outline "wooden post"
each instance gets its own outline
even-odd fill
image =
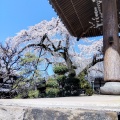
[[[103,40],[104,56],[104,79],[107,83],[107,81],[115,82],[119,82],[120,80],[120,53],[119,46],[120,42],[119,44],[118,31],[118,25],[117,8],[117,0],[103,0],[102,3],[103,19]]]

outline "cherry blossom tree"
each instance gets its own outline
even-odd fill
[[[40,57],[44,59],[43,63],[45,67],[45,71],[47,69],[49,64],[54,64],[59,62],[63,62],[64,63],[68,66],[69,72],[72,70],[73,70],[73,66],[77,66],[81,68],[82,70],[85,66],[86,68],[86,64],[90,64],[92,61],[92,59],[90,59],[94,56],[92,55],[101,54],[102,48],[102,40],[96,41],[96,40],[91,41],[88,39],[87,38],[83,39],[85,43],[85,44],[81,44],[77,43],[76,38],[70,35],[69,33],[59,18],[52,18],[52,20],[51,21],[47,21],[45,20],[33,26],[29,27],[29,29],[27,30],[22,30],[15,36],[8,39],[6,40],[11,42],[10,43],[11,47],[12,45],[12,49],[17,47],[18,54],[22,53],[23,55],[27,53],[27,52],[31,52],[37,55],[41,54],[40,55]],[[77,50],[75,49],[79,49],[79,53]]]
[[[18,62],[20,59],[21,55],[19,54],[17,54],[17,46],[16,48],[12,48],[12,45],[11,47],[9,42],[11,41],[7,42],[6,41],[5,45],[0,44],[0,72],[2,72],[1,75],[1,77],[5,79],[7,83],[7,80],[10,80],[10,77],[14,76],[16,74],[17,74],[16,70],[17,72],[20,68],[19,64],[18,66]]]
[[[25,58],[24,57],[27,53],[31,53],[35,55],[38,59],[42,59],[41,64],[38,64],[37,60],[35,66],[34,64],[35,69],[33,70],[37,71],[38,70],[46,72],[50,64],[53,65],[60,63],[67,65],[68,69],[69,69],[69,73],[73,73],[75,66],[77,67],[77,71],[76,69],[77,74],[84,70],[85,69],[87,69],[98,62],[99,62],[100,59],[103,60],[102,49],[102,39],[98,40],[89,40],[88,38],[80,39],[79,43],[78,41],[77,43],[77,38],[71,36],[59,18],[54,18],[50,21],[45,20],[35,25],[28,28],[28,30],[21,30],[16,36],[6,39],[5,45],[0,44],[0,71],[4,71],[3,77],[9,79],[10,76],[14,74],[19,74],[22,67],[20,65],[21,58]]]
[[[34,26],[28,28],[30,29],[26,30],[23,30],[18,33],[15,37],[9,39],[12,39],[12,45],[13,47],[18,46],[18,51],[25,53],[25,52],[32,51],[34,50],[35,54],[38,54],[40,50],[43,55],[43,58],[46,60],[44,61],[47,65],[49,64],[59,62],[65,62],[69,68],[69,70],[71,70],[73,66],[72,67],[72,62],[70,59],[69,52],[73,45],[75,44],[76,38],[70,35],[69,33],[62,23],[59,18],[54,18],[50,21],[43,21],[40,23]],[[71,52],[72,54],[72,51]]]

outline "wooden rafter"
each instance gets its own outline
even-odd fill
[[[103,29],[102,22],[101,13],[98,12],[98,17],[96,21],[95,18],[95,14],[97,14],[97,11],[95,11],[98,6],[99,5],[95,2],[91,0],[49,0],[51,3],[53,7],[62,20],[65,25],[71,34],[76,37],[90,37],[99,36],[103,35]],[[120,0],[117,0],[118,4],[118,19],[119,33],[120,31]],[[100,4],[99,9],[102,13],[102,4]],[[100,0],[95,0],[98,1]],[[91,25],[94,24],[93,26]]]

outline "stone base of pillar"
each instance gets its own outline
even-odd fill
[[[106,95],[120,95],[120,82],[106,82],[104,86],[100,88],[100,93]]]

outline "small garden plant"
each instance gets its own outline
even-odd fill
[[[59,96],[74,96],[79,95],[79,79],[75,77],[75,71],[73,70],[74,71],[69,74],[68,71],[68,69],[66,65],[58,65],[54,66],[54,67],[53,71],[57,74],[56,79],[57,83],[58,81],[59,87]]]
[[[57,97],[59,92],[59,86],[57,82],[54,78],[49,78],[47,82],[46,83],[46,96],[49,97]]]
[[[80,83],[79,84],[81,89],[84,90],[85,94],[89,96],[91,96],[93,94],[93,90],[90,84],[87,80],[85,80],[86,71],[82,71],[78,76],[79,80],[80,78]]]

